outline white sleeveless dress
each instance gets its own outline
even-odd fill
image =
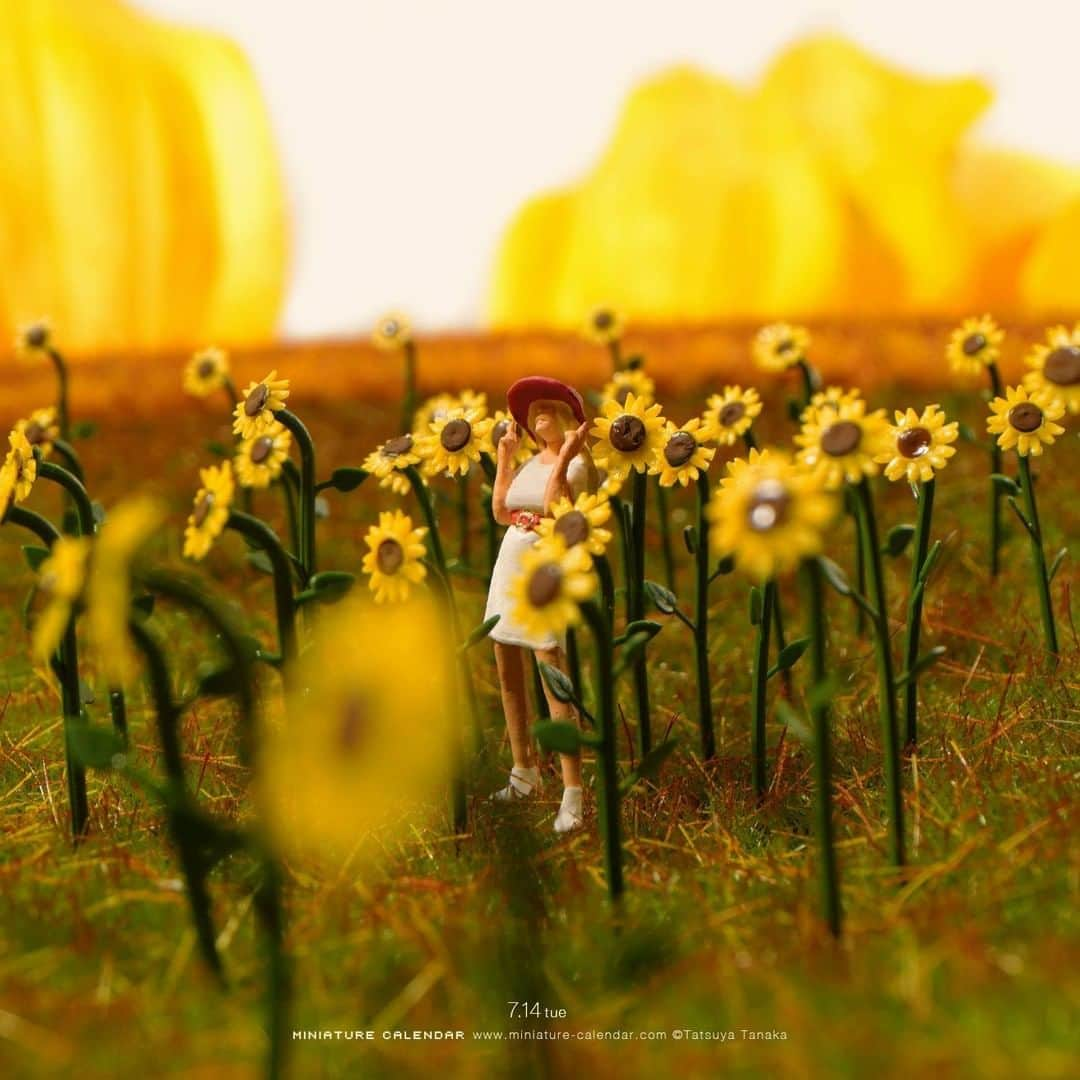
[[[521,572],[521,558],[539,539],[538,533],[510,525],[506,529],[493,570],[484,621],[497,614],[501,617],[489,635],[496,642],[533,649],[551,649],[563,643],[555,637],[536,638],[513,617],[514,602],[511,592],[512,583]],[[506,495],[506,506],[509,511],[526,510],[543,515],[544,495],[554,464],[545,464],[538,453],[518,468]],[[588,467],[580,455],[572,461],[567,471],[567,481],[574,498],[587,488]]]

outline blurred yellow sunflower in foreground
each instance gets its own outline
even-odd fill
[[[285,856],[351,864],[383,852],[388,837],[415,835],[420,809],[445,799],[457,733],[453,726],[460,717],[444,609],[423,594],[406,604],[376,609],[354,596],[323,612],[313,629],[312,645],[304,653],[287,683],[292,688],[279,724],[263,718],[255,792],[274,847]]]
[[[541,539],[522,555],[522,571],[511,584],[511,594],[514,601],[514,619],[531,635],[538,639],[562,636],[569,627],[581,622],[580,602],[589,599],[597,592],[598,583],[586,545],[579,543],[568,548],[563,537],[557,533]]]
[[[140,549],[164,520],[164,506],[152,497],[138,496],[123,502],[111,510],[95,539],[86,590],[86,620],[88,636],[110,686],[123,686],[137,675],[138,664],[128,629],[130,613],[132,564]]]
[[[277,373],[274,369],[262,380],[250,383],[245,389],[241,398],[234,410],[233,432],[245,439],[250,439],[263,433],[276,422],[274,414],[284,408],[289,394],[289,380],[276,378]]]
[[[726,446],[731,446],[748,431],[764,406],[755,388],[742,389],[739,385],[729,385],[724,387],[722,392],[709,397],[705,414],[702,438]]]
[[[1005,334],[988,314],[967,319],[952,332],[946,350],[946,356],[953,371],[965,375],[979,375],[986,367],[997,362],[1000,355],[1000,346]]]
[[[242,441],[233,459],[233,465],[236,481],[242,486],[248,488],[266,488],[280,476],[284,463],[288,458],[292,443],[292,435],[280,422],[276,421],[261,434]]]
[[[657,474],[661,486],[670,487],[677,483],[685,487],[701,473],[707,470],[716,452],[715,448],[705,445],[705,435],[701,419],[695,416],[680,428],[669,422],[665,432],[665,438],[660,452],[650,471]]]
[[[32,637],[32,649],[35,660],[45,664],[57,649],[67,629],[75,604],[81,595],[86,579],[86,569],[90,546],[88,538],[62,536],[54,542],[49,555],[38,568],[38,590],[46,596],[47,603],[35,620]]]
[[[221,466],[210,466],[200,470],[201,486],[194,497],[192,513],[188,517],[184,534],[183,555],[197,561],[203,559],[215,540],[226,528],[235,492],[235,486],[231,462],[226,461]]]
[[[49,458],[54,448],[54,442],[61,436],[54,406],[32,411],[29,417],[17,421],[14,429],[23,435],[32,448],[37,448],[43,458]]]
[[[951,444],[957,441],[960,425],[956,422],[946,422],[946,417],[937,404],[931,404],[918,414],[912,407],[895,413],[896,423],[888,428],[891,447],[878,457],[878,463],[885,465],[884,474],[889,481],[905,480],[911,484],[931,481],[957,451]]]
[[[1035,345],[1025,361],[1030,370],[1025,376],[1024,385],[1031,392],[1044,391],[1062,401],[1071,414],[1080,414],[1080,322],[1070,332],[1066,326],[1056,326],[1047,332],[1046,343]]]
[[[621,339],[624,329],[624,322],[620,313],[606,306],[593,309],[586,319],[583,329],[583,336],[590,342],[600,345],[608,345]]]
[[[609,500],[603,495],[583,492],[572,501],[564,497],[550,506],[550,515],[542,518],[537,530],[542,537],[559,536],[569,549],[581,543],[591,555],[598,556],[604,553],[612,537],[610,530],[604,527],[611,518],[611,508]]]
[[[710,542],[719,556],[733,555],[738,567],[750,576],[763,581],[795,568],[803,559],[817,555],[823,550],[826,530],[836,514],[838,500],[826,492],[821,475],[798,468],[785,453],[755,450],[745,459],[736,459],[728,463],[728,476],[724,477],[710,500],[708,516],[711,523]]]
[[[426,553],[424,538],[428,530],[424,527],[414,528],[411,518],[398,510],[380,513],[378,525],[370,526],[365,539],[368,549],[362,560],[362,569],[369,577],[369,586],[374,595],[376,603],[401,603],[409,597],[411,585],[420,584],[427,572],[422,560]]]
[[[487,443],[493,421],[486,417],[484,408],[466,408],[459,405],[450,409],[443,416],[432,421],[428,428],[430,433],[418,440],[418,450],[424,462],[424,468],[428,475],[444,474],[450,476],[467,474],[472,464],[479,462],[481,453]]]
[[[752,354],[758,367],[769,372],[782,372],[806,360],[810,342],[810,335],[805,328],[784,323],[774,323],[766,326],[759,330],[752,343]]]
[[[590,434],[597,442],[592,451],[598,467],[606,471],[616,484],[621,483],[632,469],[643,473],[653,465],[664,444],[664,430],[667,422],[658,403],[651,404],[630,392],[624,403],[609,400],[603,403],[600,415],[595,418]]]
[[[379,479],[379,487],[390,489],[394,494],[401,496],[407,495],[412,485],[402,472],[409,466],[419,464],[421,459],[416,449],[416,440],[412,434],[407,433],[388,440],[367,455],[362,464],[364,470]]]
[[[827,489],[836,491],[846,483],[854,484],[879,472],[878,458],[888,449],[889,427],[883,409],[866,414],[866,403],[861,400],[847,400],[835,409],[809,410],[810,416],[794,439],[801,448],[797,455],[799,463],[819,474]]]
[[[612,400],[622,405],[630,393],[647,404],[652,404],[655,399],[655,382],[641,367],[625,369],[615,372],[610,380],[603,387],[600,395],[601,401]]]
[[[381,350],[389,352],[399,350],[412,342],[412,330],[410,320],[402,313],[387,313],[378,320],[373,329],[371,337],[372,343]]]
[[[30,494],[37,475],[37,462],[33,455],[32,447],[24,433],[18,430],[12,430],[8,435],[9,450],[0,469],[0,520],[6,514],[11,505],[24,501]]]
[[[1044,391],[1028,392],[1025,387],[1006,388],[1006,397],[996,397],[990,404],[991,414],[987,421],[987,432],[998,436],[997,443],[1002,450],[1015,449],[1020,456],[1037,456],[1042,455],[1044,446],[1052,444],[1058,436],[1064,433],[1065,428],[1054,422],[1065,414],[1064,402]]]
[[[824,413],[835,415],[841,407],[848,403],[860,400],[862,395],[858,388],[847,389],[835,386],[831,386],[813,394],[809,404],[803,411],[800,417],[800,423],[805,425],[811,418],[817,418],[818,423]]]
[[[204,398],[225,386],[229,375],[228,355],[220,348],[210,347],[195,352],[186,365],[183,376],[183,389],[193,396]]]

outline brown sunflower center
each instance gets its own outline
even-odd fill
[[[192,517],[193,523],[197,528],[203,525],[214,506],[216,500],[213,492],[206,492],[196,501],[193,511]]]
[[[1008,417],[1009,423],[1016,430],[1022,433],[1031,433],[1037,430],[1043,423],[1043,411],[1039,406],[1031,402],[1021,402],[1009,410]]]
[[[925,455],[931,447],[933,441],[931,433],[924,427],[915,427],[903,431],[897,438],[897,448],[900,454],[909,459],[916,459]]]
[[[398,321],[394,319],[388,319],[383,322],[382,331],[387,338],[394,338],[400,331],[400,325]]]
[[[350,753],[355,752],[361,743],[369,725],[369,715],[364,703],[359,697],[351,696],[343,702],[340,717],[340,725],[338,729],[338,738],[340,749],[345,752]]]
[[[601,310],[594,313],[593,320],[594,327],[598,330],[605,331],[611,328],[614,320],[611,312],[606,310]]]
[[[719,421],[722,427],[732,427],[746,415],[746,407],[744,403],[740,401],[732,401],[724,405],[719,412]]]
[[[47,442],[47,433],[45,428],[35,420],[29,420],[24,429],[24,435],[28,442],[33,446],[40,445]]]
[[[399,570],[405,559],[405,553],[403,547],[396,539],[385,539],[380,544],[376,552],[376,562],[381,573],[388,575],[393,575]]]
[[[260,413],[265,406],[269,396],[269,389],[265,383],[258,383],[246,397],[244,405],[244,412],[249,417],[253,417]]]
[[[48,336],[47,328],[41,324],[36,324],[28,328],[25,335],[25,340],[28,345],[33,348],[41,348],[46,344]]]
[[[1071,386],[1080,383],[1080,346],[1070,345],[1056,348],[1046,357],[1043,370],[1046,379],[1058,385]]]
[[[396,457],[411,452],[413,445],[413,438],[411,434],[405,434],[393,438],[387,441],[383,447],[383,455],[387,457]]]
[[[445,450],[452,453],[461,451],[469,443],[472,433],[471,425],[465,419],[457,418],[449,421],[445,424],[440,435],[440,442]]]
[[[274,442],[272,437],[264,435],[255,440],[250,451],[250,460],[255,464],[261,464],[267,460],[273,450]]]
[[[766,480],[758,484],[753,493],[747,509],[747,519],[750,529],[755,532],[767,532],[781,525],[786,519],[790,501],[790,497],[784,485],[776,480]]]
[[[778,343],[776,347],[776,352],[780,354],[786,354],[795,349],[795,342],[789,338],[785,338]]]
[[[841,457],[851,453],[858,448],[862,438],[862,430],[859,424],[851,421],[840,421],[829,426],[821,436],[821,447],[830,456]]]
[[[556,520],[554,527],[554,532],[563,538],[568,548],[572,547],[586,540],[589,535],[589,524],[586,516],[581,510],[573,509]]]
[[[664,449],[664,458],[672,468],[678,468],[686,464],[692,458],[698,446],[692,435],[686,432],[675,432],[667,442]]]
[[[978,332],[967,335],[962,342],[962,350],[965,355],[970,357],[978,355],[988,344],[987,338],[981,332]]]
[[[208,378],[215,372],[215,364],[213,360],[209,358],[204,358],[199,363],[197,367],[198,375],[203,378]]]
[[[547,606],[558,597],[561,589],[563,575],[559,565],[552,563],[546,563],[535,570],[528,581],[527,595],[530,605],[538,608]]]
[[[628,414],[623,414],[615,419],[611,424],[609,439],[612,446],[617,450],[623,453],[632,453],[640,449],[646,443],[647,431],[644,423],[639,417]]]

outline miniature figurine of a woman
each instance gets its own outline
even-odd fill
[[[587,425],[581,396],[572,387],[552,378],[533,376],[517,380],[507,392],[508,408],[516,423],[509,425],[497,440],[497,466],[493,489],[493,512],[496,522],[508,526],[492,574],[485,617],[501,616],[490,635],[493,640],[503,705],[513,760],[508,784],[493,797],[505,801],[528,797],[540,788],[540,774],[530,732],[531,723],[529,689],[532,662],[526,650],[534,652],[538,659],[566,671],[563,643],[554,637],[536,638],[514,618],[511,585],[521,571],[522,555],[538,540],[538,522],[561,497],[574,497],[596,487],[596,470],[586,448]],[[553,828],[561,834],[581,826],[583,818],[580,756],[561,754],[561,764],[564,792]],[[540,450],[515,469],[515,460],[521,437],[518,425],[530,434]],[[575,721],[573,707],[556,700],[544,684],[552,719]]]

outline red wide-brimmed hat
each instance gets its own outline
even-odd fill
[[[530,408],[534,402],[544,400],[556,401],[568,405],[579,424],[585,421],[584,403],[580,394],[572,387],[556,379],[542,376],[528,376],[518,380],[507,390],[507,400],[509,411],[517,423],[528,432],[535,440],[535,436],[528,424],[528,416]]]

